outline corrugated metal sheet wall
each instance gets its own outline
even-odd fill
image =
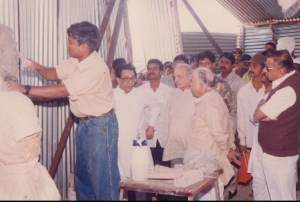
[[[72,23],[86,20],[98,25],[103,15],[106,8],[105,0],[65,0],[61,1],[57,0],[0,0],[0,23],[7,25],[15,31],[15,35],[18,42],[20,51],[23,55],[39,62],[47,66],[53,66],[58,64],[67,58],[66,43],[66,30]],[[36,106],[43,130],[42,147],[41,162],[49,169],[58,142],[68,116],[69,109],[66,102],[51,102]],[[74,138],[73,132],[68,142],[59,166],[55,181],[62,195],[63,199],[67,199],[67,190],[69,175],[73,171],[74,159]],[[38,85],[42,85],[51,84],[51,82],[45,81],[34,72],[26,70],[21,70],[21,80],[23,84]],[[122,26],[116,52],[116,56],[121,56],[126,57],[124,26]],[[109,30],[103,40],[101,51],[102,56],[106,56],[108,51],[108,43],[110,36]],[[114,22],[116,14],[117,8],[115,8],[110,22]],[[113,23],[110,23],[109,28],[113,30]],[[118,0],[115,5],[120,5]]]
[[[184,32],[182,34],[183,48],[183,52],[186,54],[197,54],[205,50],[208,50],[213,51],[218,57],[218,55],[213,47],[210,43],[207,38],[203,32]],[[237,42],[237,35],[235,34],[214,33],[213,33],[211,33],[214,38],[224,52],[231,52],[236,48]]]
[[[151,58],[157,58],[163,61],[171,60],[178,54],[182,52],[181,41],[177,9],[177,0],[130,0],[129,3],[131,5],[129,10],[130,14],[130,23],[133,40],[133,49],[134,63],[139,70],[145,68],[147,61]]]
[[[253,55],[258,52],[264,50],[264,44],[268,42],[268,41],[272,41],[272,31],[270,27],[257,27],[253,28],[249,27],[250,28],[245,28],[244,37],[244,52],[248,54]]]
[[[281,7],[279,5],[277,0],[216,0],[227,9],[242,22],[245,23],[253,23],[261,21],[263,21],[271,19],[279,19],[284,17]]]
[[[272,31],[270,27],[268,26],[264,26],[266,27],[250,27],[245,29],[245,41],[244,39],[245,52],[252,55],[256,53],[256,52],[263,51],[264,49],[264,44],[270,41],[272,41]],[[300,57],[300,38],[299,34],[300,30],[300,24],[293,24],[287,25],[281,24],[283,25],[274,25],[273,27],[275,40],[281,37],[288,36],[294,37],[296,41],[296,45],[295,52],[296,57]]]
[[[153,50],[153,54],[159,53],[160,59],[165,60],[172,60],[175,55],[181,53],[181,46],[179,36],[180,32],[177,19],[176,20],[177,10],[177,2],[173,0],[167,0],[163,1],[157,0],[148,0],[151,10],[148,12],[152,15],[151,20],[154,24],[153,27],[158,28],[155,30],[153,30],[153,37],[155,41],[156,46]]]

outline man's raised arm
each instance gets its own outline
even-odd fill
[[[56,68],[52,67],[46,67],[40,64],[28,59],[23,58],[23,66],[27,67],[28,68],[36,71],[43,77],[48,80],[54,81],[59,80],[58,76],[57,75]]]

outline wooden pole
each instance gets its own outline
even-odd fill
[[[175,37],[176,43],[176,55],[184,53],[183,52],[183,46],[182,39],[182,35],[180,27],[179,13],[178,10],[178,4],[177,0],[174,0],[173,3],[175,4],[171,4],[171,8],[174,12],[175,17],[174,17],[176,28],[175,34],[176,38]]]
[[[110,0],[110,1],[105,12],[104,16],[99,29],[100,31],[100,43],[99,47],[101,47],[101,44],[107,27],[109,23],[109,20],[111,16],[116,0]],[[99,21],[100,23],[100,20]]]
[[[109,67],[110,69],[114,58],[114,57],[117,45],[118,39],[119,34],[122,22],[122,21],[124,14],[124,2],[126,1],[121,0],[119,4],[119,6],[116,19],[115,22],[114,28],[112,36],[111,41],[107,58],[106,62]]]
[[[199,25],[206,36],[215,49],[218,54],[220,55],[224,52],[222,50],[211,34],[209,32],[206,27],[203,23],[200,18],[196,13],[194,9],[192,7],[187,0],[182,0],[186,7],[189,11],[193,17],[194,17],[198,24]]]
[[[71,130],[74,124],[73,116],[70,112],[70,114],[68,118],[64,129],[62,134],[58,145],[53,159],[52,162],[49,172],[51,177],[54,179],[55,175],[56,175],[59,164],[60,161],[65,147],[69,136],[70,136]]]
[[[133,58],[132,43],[130,31],[129,21],[128,10],[128,3],[127,5],[128,1],[127,0],[123,0],[125,1],[124,16],[124,28],[126,29],[124,29],[126,40],[127,56],[127,58],[128,62],[132,63],[133,62]]]

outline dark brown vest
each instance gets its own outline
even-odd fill
[[[262,148],[263,152],[272,155],[282,157],[297,155],[299,151],[299,145],[300,123],[300,73],[297,72],[290,76],[277,87],[271,91],[267,99],[268,100],[273,96],[275,92],[285,87],[289,86],[293,88],[296,93],[296,100],[295,104],[283,112],[278,116],[277,120],[267,121],[260,121],[259,125],[259,129],[258,140]]]

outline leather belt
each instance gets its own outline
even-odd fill
[[[105,116],[113,112],[114,111],[113,107],[111,110],[106,113],[103,114],[99,116],[91,116],[81,117],[77,117],[81,120],[88,120],[103,116]]]
[[[98,117],[96,116],[88,116],[84,117],[77,117],[81,120],[88,120]]]

